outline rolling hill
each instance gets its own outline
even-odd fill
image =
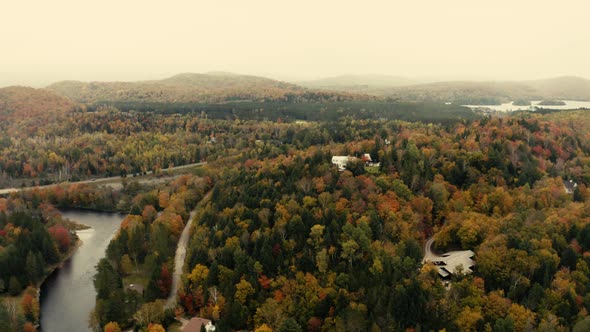
[[[590,100],[590,80],[578,77],[567,76],[547,79],[523,81],[453,81],[426,83],[403,83],[412,81],[411,79],[388,76],[354,76],[350,75],[307,82],[303,83],[305,86],[321,88],[327,88],[351,92],[364,93],[376,96],[394,98],[409,101],[448,102],[463,104],[497,104],[517,100],[543,100],[548,99],[579,100],[586,101]]]
[[[4,138],[13,137],[28,137],[45,130],[50,126],[54,126],[66,121],[69,114],[77,108],[77,104],[66,98],[45,89],[36,89],[28,87],[12,86],[13,87],[0,88],[0,131],[5,135]]]
[[[362,93],[367,93],[379,95],[378,91],[392,87],[405,86],[419,84],[425,82],[420,80],[400,76],[378,75],[343,75],[339,76],[325,78],[314,80],[298,82],[301,85],[310,88],[337,90]]]
[[[522,82],[525,84],[533,88],[545,98],[542,99],[560,99],[581,100],[590,101],[590,80],[584,78],[572,76],[564,76],[555,78],[542,80],[528,81]]]
[[[26,118],[43,116],[49,113],[64,113],[72,109],[76,104],[67,98],[58,95],[46,89],[36,89],[28,87],[12,86],[13,87],[0,88],[0,121],[4,121],[19,118]]]
[[[92,82],[64,81],[51,84],[47,89],[75,101],[89,104],[111,102],[142,103],[199,103],[260,102],[276,101],[285,102],[325,102],[358,100],[395,99],[406,101],[484,105],[485,104],[498,104],[515,100],[590,100],[590,80],[577,77],[560,77],[540,80],[518,81],[455,81],[424,83],[406,77],[379,75],[345,75],[312,81],[300,82],[301,85],[261,77],[220,72],[202,74],[192,73],[184,73],[160,80],[129,82]]]
[[[530,86],[516,82],[489,82],[467,81],[454,81],[450,82],[440,82],[400,87],[394,87],[383,91],[383,96],[402,99],[403,100],[439,102],[451,102],[457,104],[498,104],[511,101],[517,99],[543,99],[540,93]]]
[[[185,73],[161,80],[130,82],[90,82],[68,81],[58,82],[48,86],[49,90],[76,101],[86,103],[109,102],[147,102],[170,103],[217,103],[241,101],[310,101],[368,99],[373,98],[345,92],[322,91],[309,89],[293,84],[261,77],[226,73],[209,73],[205,74]]]

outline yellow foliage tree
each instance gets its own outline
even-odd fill
[[[104,332],[121,332],[121,329],[118,323],[116,322],[110,322],[106,324],[104,328]]]
[[[200,264],[197,264],[190,273],[189,278],[194,284],[199,284],[208,278],[209,270],[206,266]]]
[[[515,303],[513,303],[510,307],[508,314],[508,317],[511,318],[514,322],[515,331],[525,331],[527,327],[529,327],[533,325],[535,321],[535,314],[531,311],[523,306]]]
[[[252,285],[247,281],[243,279],[241,279],[239,283],[236,286],[235,298],[240,304],[244,305],[248,296],[254,294],[255,291]]]
[[[262,324],[262,325],[256,328],[255,331],[256,332],[271,332],[274,330],[266,324]]]
[[[148,328],[148,332],[166,332],[166,331],[162,325],[158,324],[149,324]]]
[[[455,321],[460,330],[469,332],[472,331],[477,331],[477,322],[483,319],[482,315],[479,308],[473,308],[466,306],[458,315]]]

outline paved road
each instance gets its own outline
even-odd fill
[[[58,185],[65,184],[78,184],[101,183],[121,183],[123,178],[119,176],[114,176],[116,177],[98,178],[92,180],[88,180],[72,182],[66,182],[59,184],[55,184],[33,187],[18,188],[14,188],[0,189],[0,195],[8,194],[14,192],[19,192],[24,191],[31,190],[35,188],[44,189],[50,188]],[[166,169],[163,169],[163,171],[173,171],[178,170],[200,166],[207,164],[207,162],[199,162],[201,163],[196,163],[179,166]],[[153,171],[148,171],[145,175],[151,175]],[[127,179],[133,179],[131,176]]]
[[[191,211],[188,222],[186,224],[181,234],[177,247],[175,255],[175,264],[173,278],[172,283],[171,292],[169,296],[165,305],[166,309],[173,308],[176,306],[177,300],[177,294],[184,265],[186,256],[186,248],[188,243],[190,230],[193,220],[199,208],[210,199],[211,193],[210,191],[201,201],[193,211]]]

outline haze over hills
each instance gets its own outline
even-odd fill
[[[567,76],[546,79],[522,81],[452,81],[421,83],[410,83],[411,79],[392,76],[360,76],[350,75],[307,82],[303,84],[310,87],[325,88],[353,92],[359,92],[382,97],[390,97],[413,101],[453,102],[464,104],[495,104],[519,99],[532,100],[551,99],[590,100],[590,80],[579,77]]]
[[[130,82],[92,82],[64,81],[51,84],[48,89],[79,102],[91,103],[108,101],[127,102],[187,103],[191,102],[204,103],[214,103],[234,101],[301,100],[347,100],[361,97],[347,93],[315,90],[309,89],[293,84],[262,77],[218,72],[204,74],[190,73],[179,74],[162,80]]]
[[[383,75],[373,74],[371,75],[343,75],[312,80],[297,82],[303,86],[313,88],[325,88],[337,90],[344,88],[347,89],[359,89],[359,90],[383,87],[391,87],[412,85],[426,83],[429,81],[399,76]]]
[[[519,81],[450,81],[425,83],[408,77],[380,75],[346,75],[311,81],[290,83],[258,76],[242,75],[224,72],[211,72],[206,74],[185,73],[159,80],[128,82],[96,82],[62,81],[49,85],[46,90],[28,90],[9,88],[1,99],[6,99],[10,95],[16,96],[25,91],[36,91],[32,100],[41,99],[51,100],[49,91],[77,102],[87,103],[108,102],[157,103],[218,103],[244,101],[318,102],[327,101],[360,100],[372,100],[386,98],[420,102],[451,102],[455,104],[472,104],[476,105],[495,104],[517,100],[571,100],[590,101],[590,80],[580,77],[566,76],[547,79]]]
[[[533,88],[547,99],[561,99],[584,100],[590,100],[590,80],[581,77],[569,76],[563,76],[554,78],[541,80],[525,81],[523,83]]]

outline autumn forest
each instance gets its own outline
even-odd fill
[[[0,331],[34,331],[40,322],[38,287],[81,243],[75,232],[86,227],[61,215],[60,210],[75,209],[124,213],[124,219],[92,272],[96,304],[87,321],[93,331],[182,331],[180,321],[194,317],[210,320],[218,331],[588,331],[590,323],[590,112],[577,110],[502,113],[478,112],[459,106],[427,101],[402,101],[347,92],[318,91],[256,79],[254,92],[243,87],[241,80],[227,88],[228,78],[201,90],[178,90],[164,80],[147,88],[67,83],[40,90],[16,87],[0,90],[0,188],[13,190],[0,196]],[[472,250],[474,267],[461,267],[443,278],[437,264],[423,260],[428,239],[435,254]],[[174,257],[184,229],[191,220],[184,264],[178,268]],[[332,156],[351,156],[343,171],[332,163]],[[202,87],[201,77],[180,76],[174,78]],[[175,268],[182,269],[177,289],[173,281]],[[200,163],[177,173],[172,167]],[[111,183],[93,182],[106,177],[118,178]]]

